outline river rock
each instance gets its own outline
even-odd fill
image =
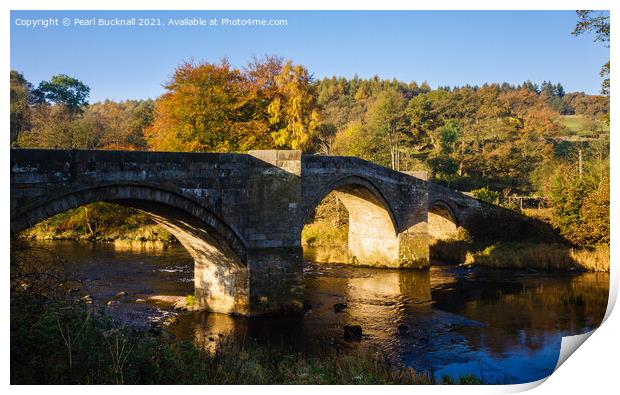
[[[334,311],[336,313],[338,313],[347,308],[347,304],[345,303],[337,303],[333,305]]]
[[[115,300],[111,300],[107,302],[107,304],[106,302],[107,306],[111,306],[119,304],[120,302]]]
[[[127,296],[127,292],[123,291],[118,292],[115,296],[117,298],[121,298]]]
[[[344,328],[344,338],[348,340],[361,341],[362,337],[362,332],[363,334],[362,327],[359,325],[345,325]]]

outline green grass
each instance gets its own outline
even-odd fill
[[[585,137],[593,135],[597,135],[601,132],[609,132],[610,128],[604,122],[600,122],[598,128],[601,130],[592,130],[592,122],[585,117],[581,115],[561,115],[558,120],[560,124],[567,128],[568,133],[572,135],[579,135]]]
[[[195,296],[193,295],[187,295],[185,298],[185,303],[187,307],[194,307],[196,304]]]
[[[577,115],[561,115],[559,118],[560,123],[568,129],[568,131],[575,133],[583,129],[583,120],[581,116]]]

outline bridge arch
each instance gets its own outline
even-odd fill
[[[311,196],[305,210],[301,227],[305,224],[321,201],[330,193],[334,192],[346,208],[349,214],[348,250],[351,263],[373,266],[398,266],[399,258],[399,247],[398,226],[392,208],[379,189],[370,181],[365,178],[357,176],[345,176],[325,186]]]
[[[53,192],[24,207],[11,210],[11,233],[16,234],[37,223],[59,213],[94,202],[110,202],[137,209],[146,214],[176,237],[194,259],[195,294],[197,302],[208,310],[227,313],[247,313],[249,293],[248,288],[247,247],[245,241],[235,230],[195,197],[155,185],[128,183],[115,183]]]
[[[458,228],[461,224],[459,223],[458,218],[454,209],[448,202],[440,199],[429,202],[428,211],[428,233],[431,238],[438,239],[443,239],[455,237]]]

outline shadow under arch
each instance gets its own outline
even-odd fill
[[[388,202],[380,191],[373,183],[366,179],[358,176],[345,176],[329,184],[313,195],[302,216],[303,220],[299,232],[323,199],[330,193],[334,192],[346,208],[349,214],[348,250],[350,263],[368,266],[378,266],[397,267],[399,260],[399,250],[398,223]]]
[[[456,236],[458,228],[461,224],[459,222],[458,217],[450,204],[443,200],[439,199],[428,204],[428,232],[430,237],[436,239],[444,239]]]
[[[70,190],[64,190],[53,193],[11,213],[11,233],[16,234],[37,223],[59,213],[95,202],[109,202],[136,209],[146,214],[176,237],[194,259],[194,285],[197,304],[208,310],[217,312],[247,314],[249,307],[248,273],[247,264],[247,247],[245,242],[236,231],[195,198],[176,191],[168,190],[159,186],[127,183],[116,183]]]

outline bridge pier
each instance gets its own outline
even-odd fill
[[[250,307],[250,315],[266,315],[279,313],[290,314],[297,314],[303,311],[303,260],[301,247],[274,247],[272,248],[259,248],[250,250],[248,260],[249,273]]]
[[[427,225],[424,219],[424,209],[415,211],[412,215],[414,219],[413,223],[405,229],[399,231],[396,220],[393,216],[384,202],[370,190],[360,185],[347,185],[338,189],[336,194],[343,203],[349,213],[348,250],[350,263],[365,266],[396,268],[422,268],[428,266],[428,238],[426,233]],[[426,192],[417,187],[415,192],[421,194],[416,199],[421,208],[425,203]]]
[[[399,267],[399,240],[394,227],[392,218],[382,202],[369,190],[358,185],[346,185],[336,190],[336,195],[346,208],[349,214],[348,241],[349,261],[354,264],[369,266]]]
[[[300,237],[296,231],[299,226],[301,191],[301,151],[267,150],[265,151],[250,151],[249,176],[247,186],[248,196],[247,237],[248,243],[247,264],[249,272],[250,308],[250,315],[256,315],[278,313],[300,313],[303,309],[303,257]]]

